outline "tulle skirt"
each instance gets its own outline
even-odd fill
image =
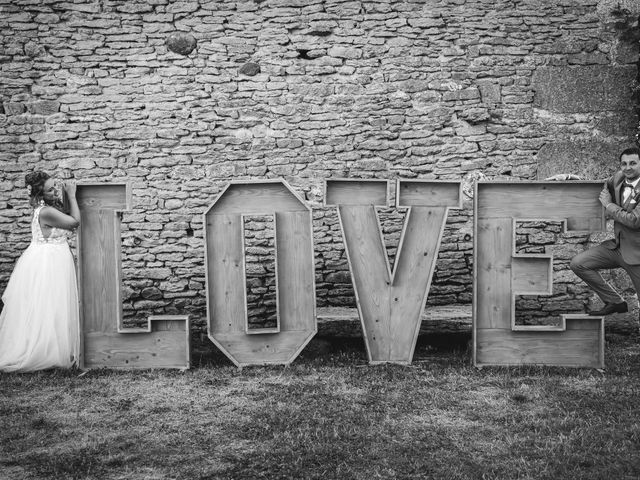
[[[16,264],[2,298],[4,305],[0,318],[0,371],[31,371],[57,367],[69,368],[78,362],[79,351],[79,315],[78,296],[75,267],[71,251],[66,243],[54,244],[31,243],[19,259]]]

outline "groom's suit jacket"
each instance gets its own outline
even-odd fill
[[[612,249],[619,248],[621,254],[623,259],[627,264],[634,265],[640,265],[640,182],[637,190],[632,193],[636,201],[634,208],[624,209],[622,206],[623,189],[625,178],[622,172],[618,172],[607,180],[607,187],[614,203],[609,204],[606,208],[606,215],[614,220],[614,230],[615,238],[601,243],[607,248]]]

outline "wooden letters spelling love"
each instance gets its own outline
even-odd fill
[[[284,180],[231,182],[204,214],[206,288],[209,338],[238,366],[261,364],[287,364],[292,362],[316,333],[313,241],[311,210]],[[475,186],[474,251],[473,356],[476,366],[537,364],[603,367],[603,318],[564,314],[559,327],[519,326],[515,324],[515,294],[551,294],[552,257],[548,255],[518,255],[514,253],[516,221],[530,220],[562,221],[567,230],[590,232],[604,230],[604,215],[598,199],[601,182],[480,182]],[[388,206],[388,182],[384,180],[327,180],[325,187],[325,205],[337,207],[370,363],[411,363],[421,319],[449,209],[462,207],[460,182],[413,180],[397,180],[395,207],[408,208],[393,271],[389,265],[375,208]],[[189,368],[189,317],[151,317],[146,329],[122,329],[120,270],[120,225],[118,212],[130,207],[130,194],[126,185],[79,185],[78,196],[83,219],[79,235],[79,269],[84,367],[157,368]],[[274,271],[276,319],[268,328],[249,328],[248,282],[245,220],[258,214],[273,225],[275,253]]]

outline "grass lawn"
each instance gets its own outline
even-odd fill
[[[187,371],[51,371],[28,374],[0,374],[0,479],[32,479],[367,479],[640,479],[640,338],[609,335],[606,347],[606,371],[535,367],[474,369],[467,351],[447,351],[419,343],[412,366],[367,366],[363,344],[314,340],[290,367],[251,367],[239,370],[211,347],[194,353],[194,369]]]

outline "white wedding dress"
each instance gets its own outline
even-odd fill
[[[67,240],[70,231],[53,227],[49,238],[44,238],[39,221],[41,206],[34,211],[31,227],[33,241],[18,259],[2,298],[4,305],[0,318],[0,370],[5,372],[42,370],[53,367],[70,367],[77,363],[79,351],[79,309],[75,265]]]

